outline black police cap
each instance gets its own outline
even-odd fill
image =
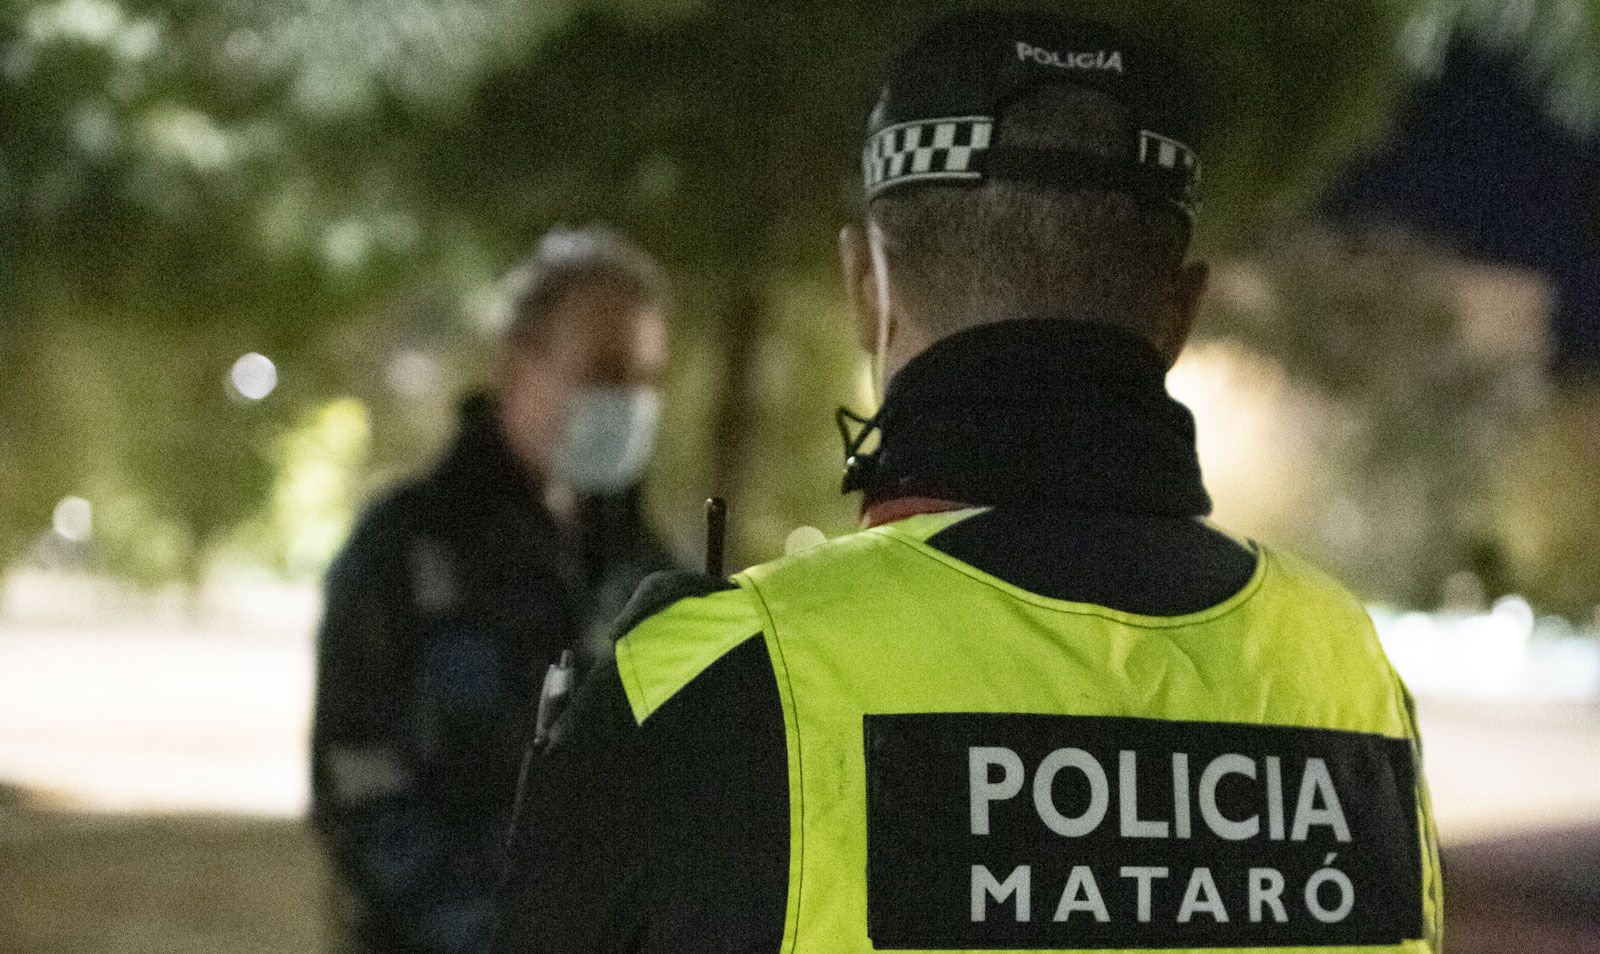
[[[950,185],[1000,179],[1064,188],[1122,191],[1167,204],[1192,217],[1198,206],[1201,165],[1184,132],[1185,98],[1174,64],[1158,51],[1106,25],[1089,20],[1045,14],[969,13],[948,17],[934,24],[900,55],[870,117],[862,165],[868,201],[892,190],[919,184]],[[1118,157],[1089,153],[1064,143],[1058,148],[1000,146],[993,139],[1007,108],[1037,88],[1063,84],[1096,91],[1124,105],[1130,118],[1126,147]]]

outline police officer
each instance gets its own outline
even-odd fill
[[[378,953],[482,951],[489,937],[508,815],[515,790],[523,735],[546,668],[593,625],[611,620],[642,577],[669,564],[639,514],[638,479],[651,451],[659,408],[657,382],[664,356],[664,284],[656,263],[620,238],[602,230],[554,232],[513,276],[516,306],[495,367],[493,391],[466,400],[455,444],[429,474],[390,493],[366,511],[328,576],[326,614],[319,637],[319,667],[313,740],[313,818],[340,884],[352,950]]]
[[[868,346],[892,375],[881,411],[850,435],[847,489],[863,492],[865,530],[719,582],[672,577],[647,584],[612,665],[585,681],[556,730],[515,854],[503,952],[863,952],[871,950],[1298,950],[1439,951],[1439,876],[1411,708],[1358,600],[1291,555],[1235,538],[1209,524],[1190,415],[1163,387],[1188,334],[1207,271],[1187,257],[1200,172],[1177,74],[1159,55],[1094,22],[992,13],[942,20],[900,58],[871,117],[865,151],[866,223],[842,234],[845,270]]]

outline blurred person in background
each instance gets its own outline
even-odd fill
[[[513,314],[500,346],[490,391],[466,399],[454,444],[428,474],[389,493],[367,510],[329,572],[321,631],[312,751],[313,818],[340,886],[340,916],[350,952],[472,952],[482,950],[492,930],[492,904],[522,751],[546,670],[566,648],[584,649],[645,575],[669,564],[640,513],[640,481],[654,447],[666,342],[664,277],[652,258],[610,231],[588,229],[552,233],[512,275]]]
[[[1210,525],[1190,412],[1167,393],[1164,379],[1184,348],[1208,274],[1189,254],[1200,178],[1185,78],[1164,56],[1099,23],[1049,16],[981,14],[942,20],[900,58],[867,125],[864,224],[842,234],[844,270],[866,348],[891,377],[880,411],[847,439],[846,490],[863,492],[863,530],[725,580],[669,574],[649,581],[621,623],[614,664],[595,669],[573,696],[535,773],[527,821],[514,836],[500,951],[528,954],[921,950],[1361,950],[1414,954],[1439,951],[1439,872],[1409,697],[1385,658],[1365,609],[1337,583],[1290,555],[1237,539]]]

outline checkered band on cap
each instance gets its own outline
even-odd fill
[[[1146,130],[1140,130],[1138,163],[1148,168],[1177,171],[1183,174],[1184,189],[1180,203],[1192,214],[1199,201],[1199,192],[1202,175],[1202,167],[1198,155],[1188,146],[1174,139]]]
[[[994,149],[995,158],[1007,152],[1005,172],[990,168],[995,163],[984,159],[991,152],[994,123],[993,117],[967,116],[908,122],[888,127],[869,138],[863,154],[863,172],[867,200],[901,184],[934,181],[979,181],[989,176],[1073,187],[1132,187],[1141,192],[1151,190],[1192,218],[1198,211],[1202,164],[1194,150],[1178,140],[1147,130],[1137,130],[1137,146],[1133,161],[1119,171],[1104,168],[1104,158],[1083,156],[1067,151]],[[1136,175],[1141,170],[1156,178],[1141,180]],[[1019,163],[1018,152],[1027,153]]]
[[[976,180],[981,178],[974,161],[990,146],[994,120],[986,116],[967,116],[909,122],[887,127],[870,138],[863,151],[863,171],[866,194],[869,199],[892,186],[914,181],[941,180]]]

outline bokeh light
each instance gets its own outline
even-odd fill
[[[404,350],[395,355],[384,369],[385,381],[389,388],[398,395],[410,399],[420,399],[438,391],[443,381],[442,371],[437,360],[428,353],[418,350]]]
[[[808,525],[799,527],[789,533],[785,540],[784,551],[786,555],[795,555],[828,542],[826,534],[818,528]]]
[[[93,531],[93,505],[89,500],[76,496],[70,496],[61,500],[54,508],[52,524],[56,534],[71,542],[83,542],[89,539]]]
[[[261,354],[252,352],[242,356],[235,362],[230,371],[228,380],[232,390],[236,395],[252,402],[263,400],[276,389],[278,382],[278,374],[276,366],[272,360]]]

